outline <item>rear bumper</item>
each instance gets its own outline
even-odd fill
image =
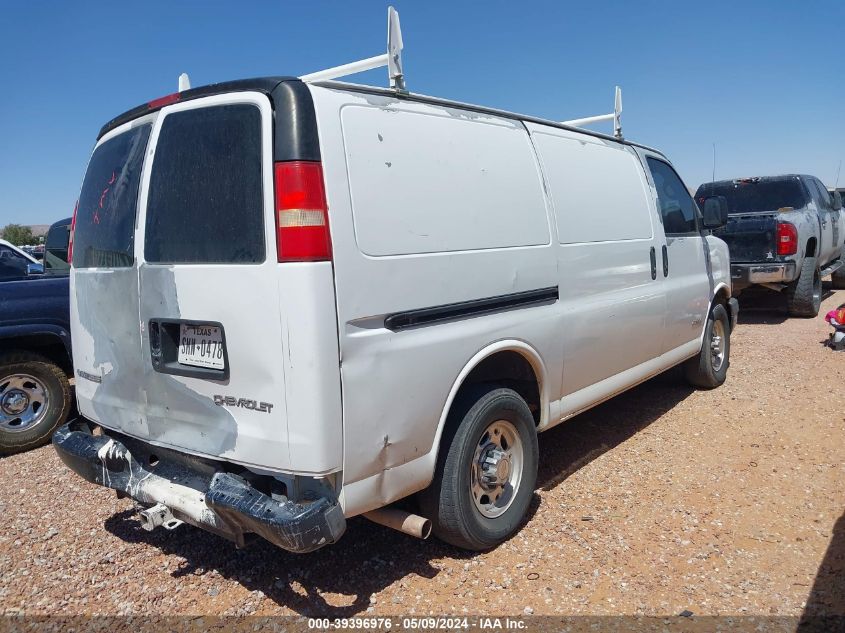
[[[167,507],[175,518],[225,537],[243,547],[245,534],[253,533],[290,552],[305,553],[336,542],[345,530],[345,517],[336,500],[323,497],[301,504],[284,498],[280,500],[260,492],[241,476],[220,470],[208,462],[169,451],[155,449],[156,456],[145,450],[153,448],[124,436],[94,435],[88,422],[80,419],[60,427],[53,436],[53,443],[60,458],[72,470],[88,481],[113,489],[147,506],[161,504]]]
[[[785,283],[793,281],[796,275],[796,266],[794,262],[782,262],[784,263],[762,264],[731,264],[731,276],[733,284],[778,283]]]

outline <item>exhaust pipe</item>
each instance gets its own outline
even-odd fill
[[[396,508],[386,507],[364,513],[363,516],[369,520],[384,526],[421,539],[427,539],[430,535],[432,530],[431,521],[424,517],[406,512]]]

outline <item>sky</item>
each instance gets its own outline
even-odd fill
[[[401,17],[407,87],[413,91],[561,121],[612,111],[614,85],[623,86],[623,132],[627,138],[660,149],[671,159],[690,188],[712,179],[714,162],[716,179],[795,172],[813,174],[832,187],[841,161],[845,162],[845,3],[840,0],[695,2],[653,0],[586,2],[456,2],[394,0]],[[385,49],[387,3],[368,0],[349,2],[232,1],[56,2],[29,0],[0,0],[0,223],[48,224],[71,214],[97,133],[104,122],[132,107],[176,90],[179,73],[188,72],[193,86],[263,75],[298,75],[382,53]],[[350,81],[387,86],[386,68],[352,76]],[[611,123],[599,123],[593,129],[611,133]],[[838,185],[845,184],[845,164]]]

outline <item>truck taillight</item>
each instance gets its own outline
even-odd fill
[[[792,224],[788,222],[778,222],[777,227],[777,254],[781,256],[792,255],[797,252],[798,242],[798,236],[796,227]]]
[[[313,261],[329,261],[332,256],[327,207],[321,162],[289,161],[275,163],[275,189],[278,262]]]
[[[69,231],[68,248],[67,261],[69,265],[72,265],[73,245],[75,227],[77,215],[78,207],[78,199],[75,204],[73,212]]]

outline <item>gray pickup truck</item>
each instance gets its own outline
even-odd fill
[[[728,202],[728,223],[713,233],[729,244],[733,292],[736,296],[749,286],[758,285],[785,293],[790,314],[794,316],[813,317],[819,313],[822,290],[821,278],[831,274],[834,288],[845,288],[845,247],[845,221],[839,196],[833,196],[816,177],[804,175],[746,178],[705,183],[698,188],[695,196],[699,204],[707,197],[723,196]]]

